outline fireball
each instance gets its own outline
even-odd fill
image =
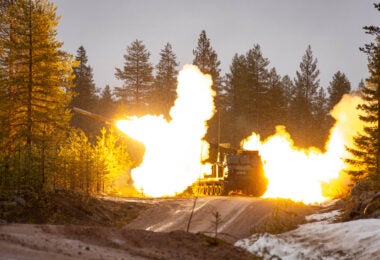
[[[118,128],[134,139],[142,142],[145,146],[145,152],[142,163],[139,167],[132,170],[132,176],[136,188],[144,192],[146,195],[154,197],[167,196],[172,196],[180,192],[197,180],[202,171],[201,158],[201,152],[204,145],[202,140],[207,130],[207,126],[206,122],[211,118],[214,112],[214,105],[213,98],[215,94],[211,87],[212,83],[211,76],[202,74],[196,66],[190,65],[186,65],[179,74],[177,90],[178,97],[170,112],[172,120],[168,122],[161,116],[153,116],[149,115],[138,118],[134,117],[127,120],[119,120],[117,123]]]
[[[274,198],[286,198],[307,203],[322,202],[326,200],[347,188],[349,182],[349,178],[344,172],[347,166],[344,163],[344,158],[350,157],[345,148],[345,146],[352,146],[352,137],[357,134],[357,129],[362,129],[362,124],[359,119],[356,108],[361,101],[360,97],[353,95],[345,95],[340,102],[334,108],[330,114],[337,120],[334,126],[330,131],[330,135],[329,140],[326,145],[326,151],[322,152],[316,148],[302,149],[294,146],[292,139],[283,126],[278,126],[276,134],[261,143],[259,137],[254,133],[243,142],[246,149],[258,149],[264,163],[265,174],[268,179],[268,188],[263,197]],[[327,195],[323,193],[322,184],[330,191]]]
[[[119,120],[116,126],[131,137],[145,144],[145,152],[141,165],[132,170],[132,177],[136,188],[146,195],[154,197],[167,196],[173,196],[183,191],[201,177],[205,166],[201,164],[202,154],[205,148],[203,139],[207,130],[207,121],[214,115],[214,92],[211,88],[212,83],[211,76],[202,74],[196,66],[186,65],[179,74],[177,90],[178,97],[170,112],[172,120],[168,122],[161,116],[153,116],[133,117],[126,120]],[[286,198],[307,203],[321,202],[344,191],[349,183],[349,178],[344,172],[345,168],[344,159],[348,157],[345,146],[352,146],[352,138],[362,126],[357,114],[356,105],[362,102],[358,96],[350,95],[345,95],[331,113],[336,120],[334,127],[330,131],[330,136],[323,153],[316,148],[300,149],[294,145],[290,135],[283,126],[278,126],[276,134],[261,142],[259,136],[254,133],[244,141],[244,148],[248,150],[258,150],[263,160],[265,173],[268,180],[268,188],[264,196],[270,198]]]

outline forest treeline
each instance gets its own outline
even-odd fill
[[[81,191],[91,194],[104,192],[106,193],[125,192],[132,187],[128,171],[134,165],[126,139],[112,128],[104,129],[97,128],[98,132],[89,139],[90,128],[81,128],[76,118],[72,116],[71,107],[75,105],[88,107],[100,101],[94,94],[91,69],[80,55],[76,57],[62,50],[62,43],[56,40],[58,20],[55,6],[47,0],[1,0],[0,5],[0,172],[0,191],[36,191],[57,189]]]
[[[111,118],[121,118],[126,115],[161,114],[170,121],[169,112],[176,98],[177,75],[179,71],[179,62],[171,44],[167,43],[161,50],[158,64],[151,64],[149,51],[142,41],[137,39],[127,45],[123,66],[115,69],[115,77],[124,83],[119,86],[94,86],[92,67],[88,63],[85,47],[80,45],[75,56],[62,50],[62,43],[56,39],[58,22],[55,6],[47,0],[0,0],[0,117],[1,121],[0,144],[0,189],[16,190],[31,189],[41,190],[58,189],[77,190],[89,193],[113,193],[134,194],[130,170],[140,163],[143,147],[114,128],[92,119],[73,113],[72,108],[77,107]],[[253,132],[260,133],[262,140],[274,133],[276,125],[284,125],[298,147],[316,146],[323,150],[329,129],[334,122],[328,113],[339,101],[343,95],[352,91],[352,86],[344,72],[336,71],[328,86],[321,86],[317,59],[313,54],[311,46],[306,46],[294,78],[287,75],[279,75],[262,52],[259,44],[254,44],[244,53],[236,53],[226,74],[222,75],[218,56],[204,30],[199,35],[193,50],[193,62],[203,72],[212,75],[216,109],[214,117],[208,122],[209,128],[205,138],[210,144],[228,143],[237,148],[242,140]],[[362,80],[359,84],[358,90],[367,88]]]

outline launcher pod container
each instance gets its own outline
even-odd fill
[[[92,118],[97,120],[102,121],[107,124],[112,124],[113,122],[114,121],[110,119],[105,117],[88,111],[80,108],[74,107],[73,106],[73,111],[74,111],[79,114]]]

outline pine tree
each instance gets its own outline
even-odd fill
[[[155,88],[153,94],[151,103],[155,109],[153,110],[158,114],[164,114],[165,118],[169,119],[169,113],[170,109],[174,104],[174,102],[177,96],[176,91],[177,84],[178,66],[179,64],[176,59],[176,55],[173,53],[171,44],[167,43],[160,53],[160,58],[159,62],[156,67],[156,75],[154,85]]]
[[[319,70],[317,68],[317,59],[314,59],[310,44],[307,48],[300,64],[300,71],[296,71],[296,77],[294,81],[295,85],[295,94],[290,106],[290,117],[289,130],[296,144],[303,147],[307,147],[315,145],[313,142],[314,115],[317,110],[317,101],[320,87],[318,78],[319,74]]]
[[[73,62],[71,56],[60,50],[62,43],[56,40],[56,29],[58,22],[56,15],[56,7],[46,0],[19,0],[12,3],[7,11],[1,13],[1,21],[8,21],[8,33],[1,35],[0,45],[3,52],[0,58],[2,71],[7,71],[1,81],[1,89],[9,94],[7,101],[10,107],[7,123],[10,137],[14,145],[14,150],[7,156],[11,159],[6,166],[8,171],[13,174],[12,179],[14,185],[29,185],[36,188],[40,188],[48,184],[53,171],[57,153],[57,147],[64,137],[70,117],[69,112],[66,108],[71,99],[71,82],[73,78],[72,68]]]
[[[358,106],[358,109],[364,113],[359,116],[365,125],[362,133],[357,135],[354,139],[354,147],[347,149],[352,154],[352,158],[345,160],[354,167],[349,171],[354,181],[357,181],[367,177],[371,180],[372,188],[379,190],[380,186],[380,102],[380,27],[374,26],[365,26],[364,29],[366,33],[375,37],[374,42],[369,43],[359,49],[362,51],[368,56],[368,67],[370,75],[366,80],[366,83],[361,90],[361,95],[364,102]],[[380,12],[380,4],[374,4],[375,8]]]
[[[88,60],[85,48],[81,46],[77,49],[77,54],[75,58],[78,63],[78,65],[73,68],[75,75],[74,83],[76,95],[73,98],[70,107],[76,107],[90,111],[97,112],[98,104],[98,99],[96,95],[96,90],[95,85],[93,81],[93,75],[92,68],[87,64]],[[99,122],[87,117],[82,115],[74,114],[71,120],[71,125],[80,128],[88,135],[95,135],[100,129]]]
[[[343,73],[339,71],[334,74],[334,75],[332,80],[329,85],[327,89],[329,95],[328,102],[328,109],[330,110],[337,104],[338,104],[344,94],[346,94],[350,93],[351,89],[351,84],[344,73]]]
[[[124,81],[124,86],[115,88],[115,95],[119,102],[124,105],[130,114],[140,115],[145,113],[149,104],[148,99],[152,91],[153,72],[153,67],[149,61],[150,55],[149,51],[146,48],[142,41],[136,40],[127,48],[127,52],[124,56],[125,61],[123,69],[117,68],[115,74],[116,78]]]
[[[13,55],[14,51],[10,43],[14,41],[13,17],[12,17],[11,13],[13,1],[9,0],[1,1],[0,10],[0,90],[0,126],[2,130],[0,134],[0,146],[2,153],[0,153],[0,159],[1,185],[6,186],[8,185],[7,181],[9,181],[9,176],[8,176],[12,169],[12,158],[15,151],[15,145],[13,125],[12,123],[15,116],[15,108],[16,110],[15,101],[15,89],[13,80],[14,68],[14,62]]]

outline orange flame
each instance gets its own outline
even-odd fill
[[[172,196],[182,191],[195,182],[202,172],[201,157],[201,152],[205,150],[203,139],[207,129],[206,121],[211,118],[214,112],[213,98],[215,94],[211,87],[212,81],[209,75],[203,75],[198,68],[192,65],[186,65],[179,75],[177,91],[178,97],[170,112],[172,119],[169,123],[161,116],[153,116],[133,117],[126,120],[119,120],[116,125],[128,135],[144,143],[145,147],[145,152],[142,164],[131,172],[137,190],[143,190],[144,194],[154,197],[165,196]],[[346,167],[343,159],[349,157],[344,146],[352,146],[352,137],[362,128],[362,124],[358,118],[356,107],[362,100],[357,96],[345,94],[340,103],[330,112],[336,120],[335,126],[330,130],[330,136],[326,146],[326,152],[322,152],[316,148],[302,149],[296,147],[284,127],[278,126],[276,134],[261,142],[259,136],[254,133],[244,141],[244,149],[251,150],[259,150],[264,162],[265,173],[268,179],[268,188],[264,196],[274,198],[280,197],[308,203],[322,202],[347,186],[349,178],[343,173]],[[328,194],[322,190],[322,184],[330,190]]]
[[[286,132],[285,127],[277,127],[277,133],[261,143],[259,137],[254,133],[244,141],[244,149],[258,149],[264,162],[265,173],[269,181],[267,191],[263,197],[279,198],[287,198],[298,201],[302,201],[306,203],[321,202],[329,198],[326,194],[323,194],[321,183],[327,183],[333,186],[330,190],[340,191],[348,185],[348,178],[343,172],[347,167],[342,159],[350,157],[344,146],[352,146],[352,137],[362,128],[362,124],[358,117],[357,106],[361,101],[360,97],[352,95],[345,95],[340,102],[334,108],[330,114],[337,120],[334,126],[330,131],[330,136],[326,146],[326,152],[323,153],[316,148],[302,149],[295,147],[291,139],[290,135]],[[330,192],[329,196],[337,195]]]
[[[151,116],[149,115],[138,118],[134,117],[127,120],[119,120],[117,123],[118,128],[133,138],[144,143],[145,147],[145,152],[142,164],[137,168],[132,170],[132,176],[136,189],[142,189],[145,195],[154,197],[175,195],[176,193],[181,192],[194,182],[199,176],[201,172],[201,164],[200,155],[203,144],[202,140],[207,130],[206,121],[211,118],[214,112],[214,107],[213,98],[215,94],[211,87],[212,83],[211,76],[202,74],[196,66],[190,65],[185,65],[183,69],[179,74],[177,91],[178,97],[170,112],[172,119],[169,123],[161,116]]]

